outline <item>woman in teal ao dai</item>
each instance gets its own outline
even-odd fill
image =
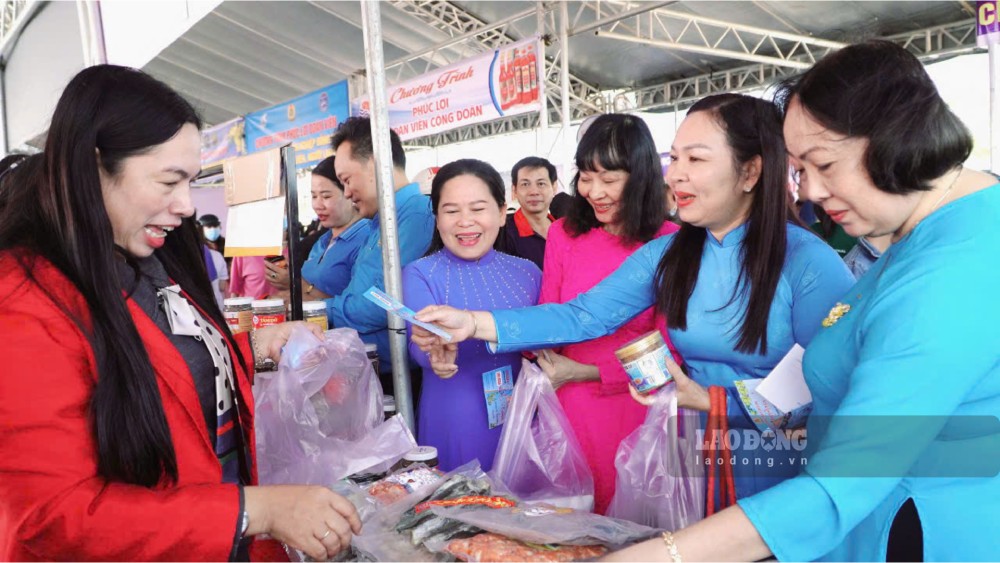
[[[655,239],[637,250],[622,266],[594,288],[567,303],[477,314],[479,329],[496,327],[496,339],[480,333],[476,337],[496,341],[497,352],[548,348],[562,343],[586,341],[609,334],[652,305],[665,315],[669,334],[694,381],[679,390],[679,406],[709,411],[708,386],[724,386],[730,394],[726,413],[731,427],[753,443],[761,443],[761,433],[743,410],[733,382],[766,376],[794,345],[808,346],[830,308],[853,283],[853,277],[837,254],[813,233],[789,222],[787,200],[787,158],[780,130],[780,115],[773,104],[748,96],[727,94],[708,97],[691,108],[673,143],[668,179],[677,196],[683,225],[679,232]],[[797,465],[770,463],[771,454],[761,447],[736,447],[735,485],[738,497],[749,496],[797,473]],[[470,315],[461,317],[471,327]]]

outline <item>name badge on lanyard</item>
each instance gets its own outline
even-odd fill
[[[507,416],[514,385],[511,367],[509,365],[486,372],[482,374],[484,391],[489,421],[489,428],[493,429],[503,424]]]

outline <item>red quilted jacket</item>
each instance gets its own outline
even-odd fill
[[[41,288],[55,295],[64,305],[88,322],[86,302],[66,277],[44,259],[36,258],[31,281],[9,251],[0,253],[0,387],[0,560],[195,560],[224,561],[229,558],[239,519],[239,492],[235,485],[221,483],[221,468],[212,447],[190,371],[176,349],[137,304],[129,300],[128,306],[154,367],[178,463],[178,483],[150,488],[107,481],[97,475],[96,449],[87,412],[96,381],[95,359],[85,336]],[[244,411],[241,415],[250,444],[254,445],[251,378],[233,361]],[[246,335],[238,340],[244,358],[252,359]],[[256,467],[250,472],[256,481]]]

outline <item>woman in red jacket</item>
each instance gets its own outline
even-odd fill
[[[199,249],[189,185],[200,170],[200,121],[191,105],[167,86],[139,71],[102,64],[82,71],[70,82],[57,105],[39,165],[12,171],[0,193],[0,353],[5,363],[0,380],[0,560],[219,560],[247,558],[249,539],[264,532],[319,559],[337,552],[361,526],[351,503],[320,486],[255,486],[252,381],[253,351],[276,359],[289,334],[288,326],[259,330],[252,345],[245,335],[232,336],[214,299]]]

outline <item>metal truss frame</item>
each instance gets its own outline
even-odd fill
[[[618,0],[595,0],[580,3],[566,23],[568,36],[590,33],[618,40],[638,42],[665,48],[667,55],[680,58],[684,52],[750,61],[756,64],[725,70],[713,70],[683,58],[700,71],[700,75],[637,88],[605,92],[570,74],[570,118],[575,123],[593,114],[608,111],[661,111],[686,108],[705,95],[722,92],[743,92],[762,89],[797,73],[845,44],[794,33],[769,30],[666,10],[673,1],[640,3]],[[395,69],[397,77],[416,75],[517,40],[509,32],[512,24],[536,16],[546,41],[545,76],[548,114],[546,122],[559,123],[561,77],[559,31],[554,2],[540,2],[539,8],[525,10],[490,25],[451,2],[432,0],[389,0],[391,5],[449,34],[452,38],[428,49],[385,64],[387,73]],[[883,38],[901,44],[925,62],[977,50],[974,17],[970,19]],[[470,126],[408,141],[411,146],[437,146],[538,127],[542,120],[533,113]]]
[[[26,21],[36,13],[41,4],[40,0],[4,0],[0,6],[0,66],[5,64],[11,48],[23,28]]]
[[[670,50],[722,57],[756,63],[790,67],[795,69],[804,70],[831,51],[841,48],[845,44],[794,33],[776,31],[663,9],[653,9],[618,19],[606,18],[608,29],[596,29],[595,34],[600,37],[644,44]],[[584,29],[605,27],[600,20]]]
[[[798,69],[782,65],[756,64],[667,82],[663,84],[632,90],[626,94],[634,97],[634,106],[628,109],[639,111],[662,110],[671,108],[682,109],[709,94],[725,92],[744,92],[761,89],[798,73]],[[884,38],[906,48],[923,61],[928,62],[938,58],[952,56],[977,50],[975,31],[976,24],[975,19],[970,19],[916,31],[889,36]]]

